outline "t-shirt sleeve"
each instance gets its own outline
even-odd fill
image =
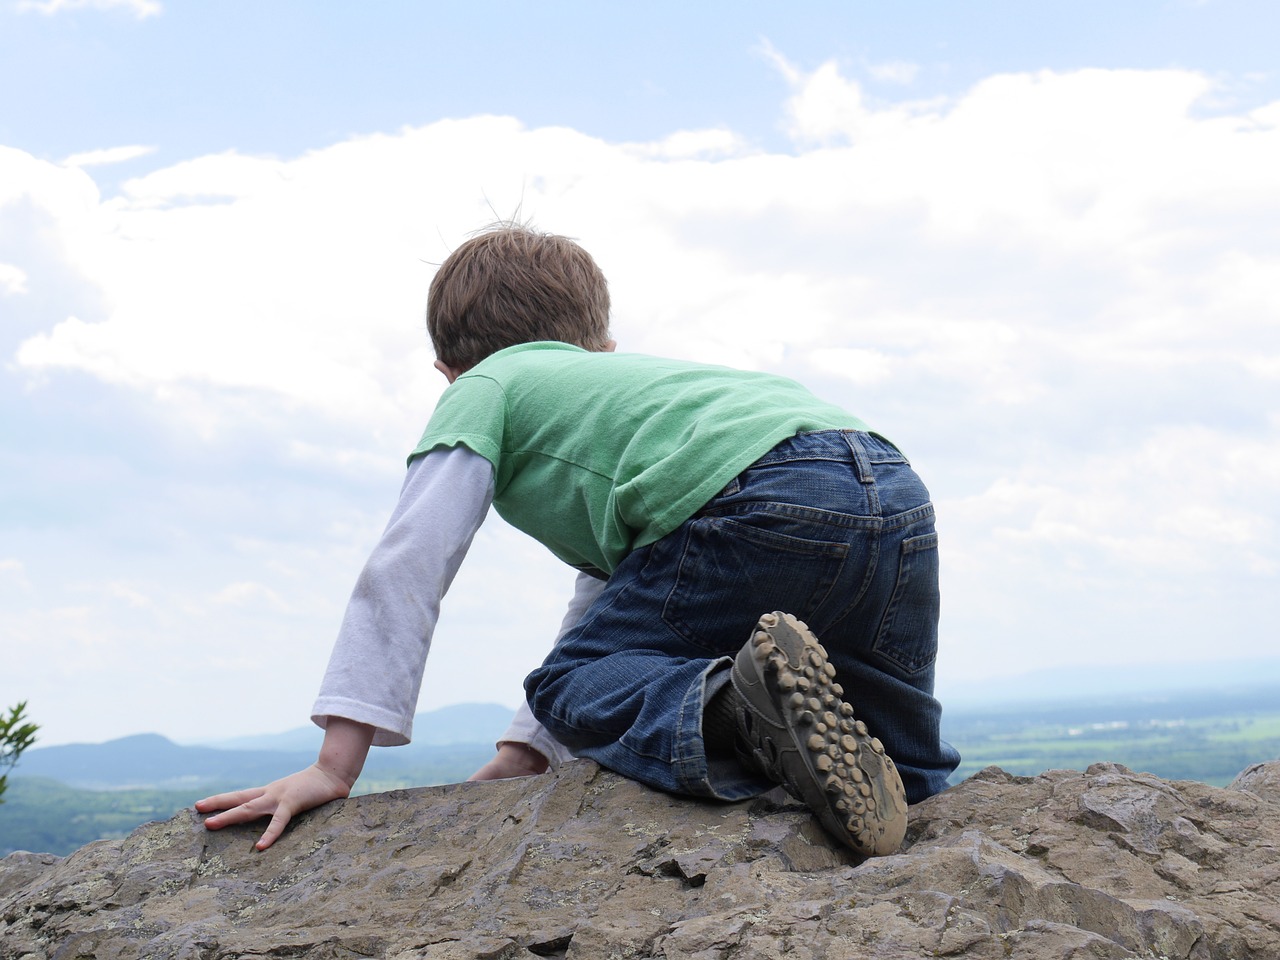
[[[493,494],[493,468],[488,461],[462,446],[434,452],[411,462],[398,505],[357,580],[312,713],[312,721],[325,728],[329,716],[339,716],[376,727],[374,745],[387,746],[408,743],[425,665],[442,600],[489,508]]]
[[[500,469],[501,456],[507,424],[507,399],[503,390],[497,382],[485,376],[465,374],[448,387],[441,396],[421,439],[410,455],[410,460],[436,449],[464,446],[489,461],[496,471]]]

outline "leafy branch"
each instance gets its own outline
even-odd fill
[[[24,701],[8,709],[7,717],[0,711],[0,771],[0,797],[7,787],[7,775],[17,763],[22,753],[35,742],[38,728],[36,724],[28,722],[24,714],[27,705]]]

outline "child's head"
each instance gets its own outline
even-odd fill
[[[588,253],[569,239],[503,223],[464,242],[443,262],[430,285],[427,309],[428,330],[439,362],[457,370],[466,370],[497,351],[521,343],[550,340],[571,343],[593,351],[609,350],[609,296],[604,276]]]

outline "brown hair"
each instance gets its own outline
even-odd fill
[[[609,296],[604,276],[590,255],[570,239],[503,222],[467,240],[447,257],[433,279],[428,293],[427,326],[438,360],[458,370],[466,370],[498,350],[521,343],[549,340],[571,343],[593,351],[604,351],[609,340]]]

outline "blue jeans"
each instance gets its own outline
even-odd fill
[[[793,436],[759,459],[675,532],[630,554],[611,575],[600,596],[524,684],[533,715],[568,748],[630,778],[670,792],[738,801],[773,787],[728,756],[708,756],[701,733],[704,703],[727,682],[732,661],[762,614],[779,609],[805,620],[826,649],[848,700],[898,765],[909,802],[918,802],[945,788],[960,755],[940,737],[940,706],[933,696],[939,606],[937,537],[928,492],[903,455],[886,440],[861,431],[825,431]]]

